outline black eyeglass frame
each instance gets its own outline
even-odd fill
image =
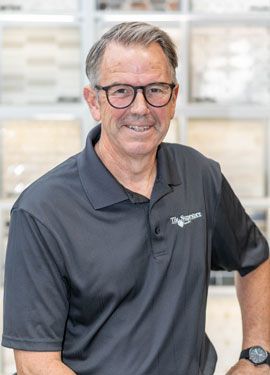
[[[95,89],[98,90],[104,90],[106,94],[106,97],[108,102],[113,108],[120,109],[124,109],[128,107],[135,101],[137,94],[138,90],[141,89],[145,100],[148,104],[152,106],[152,107],[159,108],[166,106],[170,101],[172,97],[173,91],[173,90],[176,86],[176,84],[174,83],[160,82],[154,82],[147,85],[139,86],[133,86],[129,84],[114,84],[106,86],[95,85]],[[123,107],[118,107],[112,104],[109,99],[108,93],[109,89],[118,86],[122,86],[131,87],[134,91],[134,95],[132,101],[127,105]],[[170,87],[171,91],[170,96],[168,100],[165,104],[161,105],[158,106],[154,105],[147,100],[145,93],[146,88],[153,85],[158,85],[160,84],[167,85]]]

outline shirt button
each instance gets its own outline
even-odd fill
[[[160,233],[160,227],[156,226],[158,227],[155,227],[155,234],[159,235]]]

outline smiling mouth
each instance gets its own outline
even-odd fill
[[[131,126],[127,126],[127,128],[136,132],[143,132],[147,131],[152,127],[150,126],[133,126],[129,125]]]

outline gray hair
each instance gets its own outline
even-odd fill
[[[93,45],[88,54],[86,61],[86,74],[90,83],[93,87],[98,83],[101,63],[107,46],[112,42],[116,42],[125,46],[134,45],[148,46],[152,43],[158,43],[166,56],[170,67],[173,81],[176,82],[176,74],[175,70],[178,65],[178,61],[176,47],[170,37],[166,32],[155,26],[142,22],[125,22],[114,26],[108,31]]]

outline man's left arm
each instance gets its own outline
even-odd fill
[[[237,294],[242,314],[243,334],[243,342],[242,349],[246,349],[252,346],[261,346],[269,352],[270,352],[270,261],[269,258],[254,270],[242,277],[237,272],[236,279],[236,284]],[[235,366],[231,368],[227,375],[270,375],[270,366],[265,364],[257,366],[254,365],[246,359],[241,359]]]

